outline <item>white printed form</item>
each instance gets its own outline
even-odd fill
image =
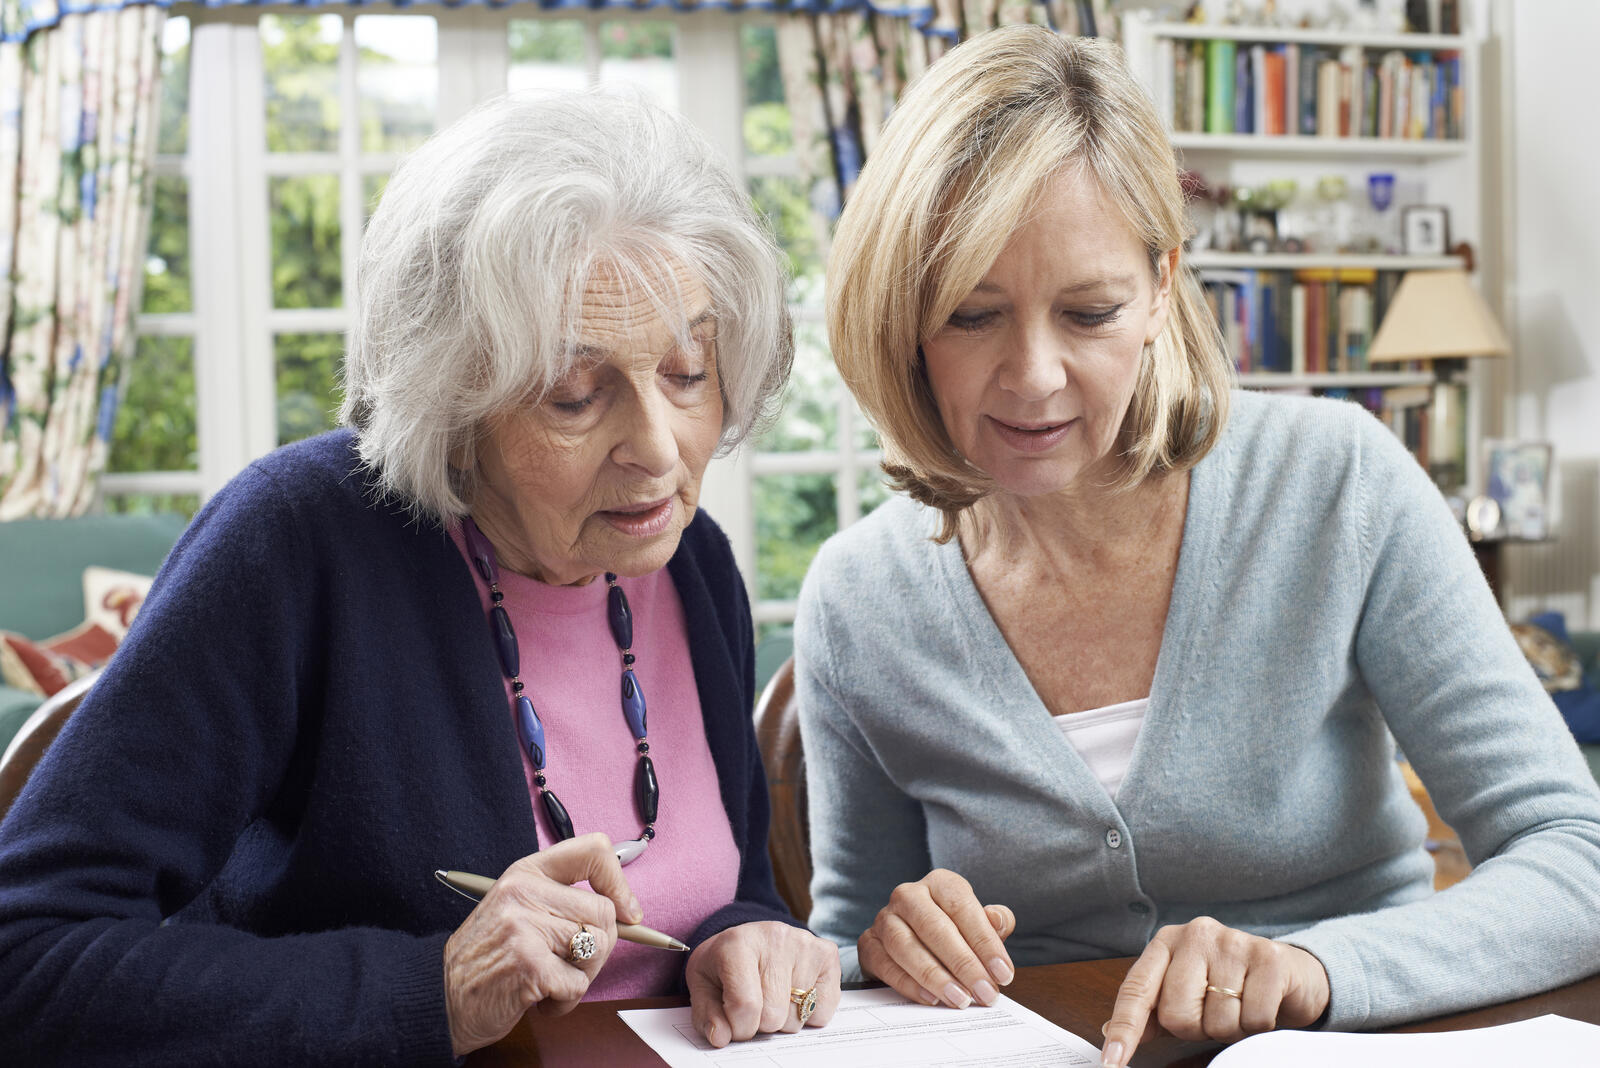
[[[618,1015],[672,1068],[964,1068],[981,1065],[987,1068],[1099,1068],[1099,1049],[1004,996],[988,1009],[975,1004],[962,1011],[914,1004],[889,988],[844,992],[839,1009],[825,1028],[807,1028],[797,1034],[767,1034],[716,1050],[693,1027],[689,1008],[620,1010]]]

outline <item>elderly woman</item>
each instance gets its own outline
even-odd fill
[[[783,380],[791,351],[777,251],[708,146],[677,119],[641,103],[589,95],[493,101],[433,138],[398,170],[368,232],[361,262],[361,305],[346,360],[345,430],[285,448],[255,463],[206,505],[167,563],[126,643],[42,763],[0,833],[0,1028],[9,1051],[28,1063],[443,1064],[505,1036],[530,1008],[560,1014],[581,999],[665,994],[686,981],[698,1027],[712,1044],[825,1022],[837,1003],[837,950],[791,920],[776,895],[766,854],[766,793],[751,723],[753,651],[747,600],[725,538],[696,505],[707,461],[746,436]],[[641,921],[689,943],[688,956],[617,941],[617,923]],[[475,908],[434,881],[436,868],[499,876]]]
[[[831,341],[840,371],[884,437],[892,474],[906,491],[823,548],[802,592],[796,639],[797,683],[809,776],[815,929],[846,946],[845,962],[926,1003],[990,1002],[1018,965],[1138,954],[1107,1030],[1105,1064],[1125,1066],[1149,1023],[1189,1038],[1231,1039],[1278,1026],[1365,1028],[1527,994],[1592,972],[1600,957],[1600,795],[1553,707],[1517,650],[1449,512],[1419,466],[1382,425],[1351,404],[1232,393],[1216,330],[1181,256],[1188,225],[1175,160],[1156,113],[1112,46],[1015,27],[977,37],[934,65],[900,102],[839,224],[829,276]],[[1461,885],[1434,896],[1422,818],[1401,779],[1392,731],[1479,869]]]

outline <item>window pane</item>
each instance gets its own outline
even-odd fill
[[[750,191],[757,210],[765,217],[786,257],[794,284],[792,298],[802,302],[822,302],[823,244],[819,238],[817,216],[813,211],[808,196],[808,183],[800,178],[756,177],[749,180]]]
[[[192,519],[199,508],[199,496],[194,494],[118,494],[104,496],[103,505],[106,512],[116,514],[147,515],[167,513],[176,513]]]
[[[177,176],[157,176],[154,183],[153,206],[146,260],[142,311],[155,313],[192,311],[188,238],[187,180]]]
[[[874,464],[869,469],[858,472],[858,487],[859,515],[863,517],[889,498],[890,494],[883,472]]]
[[[187,148],[189,82],[190,24],[187,16],[170,17],[164,22],[162,31],[161,94],[157,144],[157,154],[183,155]]]
[[[834,476],[823,474],[804,475],[767,475],[754,479],[754,511],[756,519],[758,598],[787,600],[797,596],[804,574],[821,543],[836,530]]]
[[[882,448],[878,433],[867,420],[866,416],[857,409],[857,414],[855,422],[855,449],[859,452],[869,452]]]
[[[278,152],[336,151],[340,117],[338,79],[339,44],[342,34],[342,22],[338,15],[306,16],[263,15],[260,24],[265,82],[266,132],[268,150]]]
[[[419,145],[435,128],[438,103],[438,54],[436,21],[430,16],[362,15],[354,19],[362,149],[369,152],[406,151]]]
[[[827,348],[824,328],[821,323],[801,321],[795,327],[796,352],[792,371],[786,388],[782,413],[770,432],[763,437],[758,446],[761,451],[778,452],[824,450],[835,448],[837,439],[838,399],[842,387]]]
[[[746,153],[755,156],[783,156],[793,151],[790,114],[786,106],[777,53],[775,25],[746,25],[741,28],[742,67],[744,78],[744,140]]]
[[[277,177],[269,179],[269,212],[272,235],[272,277],[274,308],[328,308],[342,306],[340,230],[340,183],[337,175],[314,175],[302,177]]]
[[[533,19],[511,19],[508,25],[509,64],[507,81],[509,90],[540,89],[578,90],[585,87],[588,83],[583,23],[577,20]]]
[[[337,377],[342,360],[343,338],[338,334],[280,334],[275,337],[276,375],[276,408],[279,445],[285,444],[331,429],[337,425],[336,415],[340,400],[337,388]]]
[[[629,20],[603,23],[599,30],[601,59],[599,76],[601,84],[628,84],[641,88],[649,98],[666,109],[676,111],[678,107],[678,81],[675,61],[674,32],[671,22]]]
[[[114,472],[197,471],[196,394],[192,337],[183,336],[145,336],[138,337],[134,354],[123,372],[123,395],[116,415],[107,467]]]
[[[386,174],[371,174],[363,177],[364,215],[364,223],[368,223],[377,209],[382,196],[386,189],[390,176]]]

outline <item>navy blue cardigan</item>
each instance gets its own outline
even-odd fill
[[[538,848],[537,831],[493,651],[470,572],[444,531],[376,500],[356,468],[352,434],[340,431],[283,449],[251,466],[205,507],[171,554],[123,647],[57,740],[0,828],[0,1050],[27,1062],[151,1064],[450,1064],[442,949],[471,906],[432,879],[439,866],[493,874]],[[705,728],[741,862],[736,899],[703,924],[694,941],[748,920],[791,920],[776,894],[766,850],[767,795],[753,728],[753,639],[745,591],[722,532],[701,512],[687,528],[669,568],[683,605]]]

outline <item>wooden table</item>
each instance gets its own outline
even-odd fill
[[[688,1004],[682,997],[584,1003],[567,1016],[547,1019],[533,1014],[503,1041],[467,1059],[472,1068],[529,1068],[589,1068],[602,1065],[623,1068],[658,1068],[663,1062],[615,1015],[618,1009],[666,1007]],[[1099,1045],[1100,1027],[1109,1016],[1117,988],[1132,961],[1128,958],[1022,968],[1005,993],[1058,1025]],[[1475,1011],[1390,1029],[1409,1032],[1451,1030],[1496,1025],[1553,1013],[1600,1024],[1600,975],[1548,993]],[[1196,1068],[1207,1065],[1220,1047],[1216,1044],[1185,1042],[1164,1036],[1141,1046],[1131,1068]]]

